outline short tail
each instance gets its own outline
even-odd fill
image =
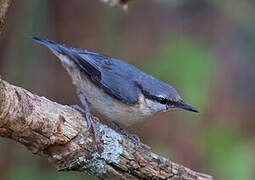
[[[44,45],[49,48],[49,49],[53,51],[53,52],[60,60],[66,64],[69,64],[69,62],[64,59],[63,59],[57,55],[54,51],[58,52],[58,53],[69,57],[68,59],[72,61],[78,65],[83,71],[87,71],[85,70],[81,63],[83,62],[84,64],[88,63],[86,61],[82,60],[78,53],[79,52],[73,51],[72,52],[72,48],[65,47],[64,45],[61,45],[51,41],[46,40],[36,37],[32,37],[32,41],[33,40],[40,44]]]
[[[56,51],[60,53],[62,53],[62,51],[59,47],[59,45],[51,41],[49,41],[36,37],[34,37],[30,38],[40,44],[44,45],[50,49]]]

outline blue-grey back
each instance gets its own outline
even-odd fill
[[[62,54],[67,56],[71,59],[77,64],[81,71],[87,75],[91,81],[101,88],[110,95],[127,104],[134,104],[138,102],[139,95],[142,93],[149,98],[154,99],[160,96],[168,97],[167,98],[172,101],[179,101],[179,96],[174,88],[167,84],[158,80],[151,76],[139,70],[138,68],[123,61],[111,58],[88,50],[72,48],[49,41],[43,40],[39,38],[32,38],[40,43],[45,45],[50,48]]]

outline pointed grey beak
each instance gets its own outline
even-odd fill
[[[200,112],[191,106],[184,103],[182,103],[175,106],[178,108],[183,109],[189,111],[196,112]]]

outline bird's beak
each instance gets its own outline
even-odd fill
[[[183,109],[189,111],[195,112],[199,112],[199,111],[191,106],[184,103],[182,103],[175,106],[178,108]]]

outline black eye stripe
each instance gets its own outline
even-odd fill
[[[162,104],[167,104],[171,103],[171,104],[173,103],[166,98],[156,96],[152,95],[146,91],[142,90],[142,92],[146,98],[159,102]]]
[[[159,100],[161,104],[166,104],[167,102],[167,100],[163,98],[160,98]]]

